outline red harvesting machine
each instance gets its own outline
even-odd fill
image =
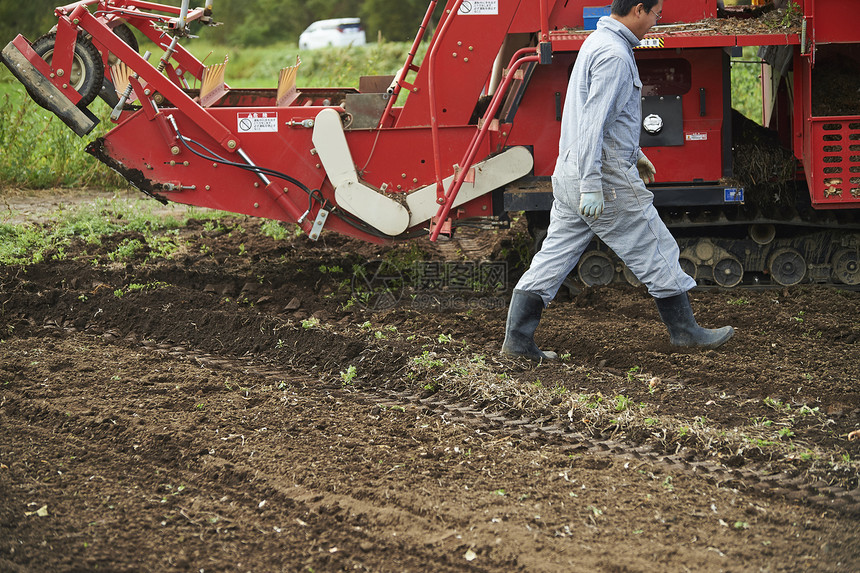
[[[545,230],[552,196],[549,180],[556,158],[566,84],[578,50],[604,8],[579,0],[431,0],[403,66],[394,77],[360,77],[359,88],[303,88],[297,85],[298,65],[284,67],[273,89],[232,89],[224,82],[225,64],[205,66],[183,47],[191,23],[212,25],[212,0],[197,8],[167,6],[141,0],[86,0],[56,8],[57,27],[32,43],[19,34],[2,52],[2,59],[36,102],[56,114],[81,137],[89,133],[99,121],[86,107],[98,96],[112,107],[113,130],[88,144],[86,150],[154,198],[296,223],[314,240],[324,228],[378,243],[453,232],[462,225],[496,228],[507,223],[509,212],[526,212],[531,230],[538,239]],[[860,285],[860,84],[860,34],[850,0],[804,0],[752,7],[725,7],[716,0],[667,0],[659,23],[636,50],[643,85],[641,146],[657,168],[655,203],[680,243],[682,266],[703,285],[832,283],[850,287]],[[757,46],[764,106],[754,122],[732,109],[732,59],[746,46]],[[605,246],[596,241],[577,267],[578,278],[588,285],[638,281]],[[152,61],[137,50],[141,35],[155,44],[161,55]],[[429,42],[420,66],[415,56],[423,41]],[[433,18],[439,19],[432,34],[424,34]]]

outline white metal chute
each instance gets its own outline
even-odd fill
[[[321,111],[315,118],[312,140],[327,175],[335,190],[335,199],[339,207],[350,213],[380,231],[391,236],[399,235],[409,227],[410,213],[399,203],[360,181],[345,136],[339,114],[336,110],[329,108]]]

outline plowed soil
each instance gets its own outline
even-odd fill
[[[642,287],[617,286],[563,293],[546,311],[536,337],[541,346],[561,353],[563,361],[541,365],[499,357],[508,298],[519,274],[526,240],[521,220],[508,231],[466,231],[444,242],[375,247],[326,233],[318,243],[292,234],[278,241],[263,234],[259,220],[227,217],[216,226],[192,221],[178,233],[185,247],[167,259],[144,250],[121,263],[108,255],[133,234],[103,238],[101,245],[72,243],[60,257],[24,267],[0,267],[0,572],[117,571],[648,571],[860,571],[858,472],[860,415],[860,292],[821,287],[737,291],[695,290],[690,295],[701,324],[733,324],[738,334],[717,352],[671,348],[655,308]],[[579,439],[517,429],[523,419],[576,434]],[[456,406],[488,414],[475,421],[456,415]],[[595,451],[587,442],[611,440],[617,450]],[[703,475],[697,466],[726,471],[726,480]],[[658,457],[636,457],[635,448]],[[756,487],[766,478],[777,487]]]

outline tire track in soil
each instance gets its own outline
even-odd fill
[[[379,342],[348,327],[355,320],[401,327],[405,334],[443,331],[492,353],[500,342],[501,313],[471,317],[399,310],[370,316],[334,310],[344,300],[328,299],[330,278],[316,266],[350,263],[346,245],[333,238],[324,248],[202,233],[199,225],[185,232],[219,254],[142,267],[60,261],[3,274],[4,324],[11,338],[0,346],[0,422],[5,438],[0,445],[0,551],[0,564],[42,570],[73,568],[213,570],[329,570],[354,567],[376,570],[466,570],[534,570],[681,571],[696,563],[699,570],[860,570],[856,517],[822,505],[807,505],[741,488],[745,473],[728,473],[736,489],[719,488],[682,470],[685,460],[657,455],[629,461],[607,441],[571,435],[549,438],[540,421],[487,416],[473,405],[418,398],[400,390],[418,343]],[[850,370],[832,370],[857,334],[832,308],[835,301],[856,309],[856,299],[829,292],[749,296],[758,307],[778,297],[779,310],[751,314],[743,337],[730,354],[739,366],[723,365],[719,354],[667,353],[655,342],[627,352],[628,331],[655,340],[658,330],[635,297],[606,290],[600,297],[586,295],[547,317],[542,335],[575,352],[574,360],[612,359],[602,370],[622,373],[632,364],[675,371],[696,381],[682,395],[700,406],[716,394],[711,384],[742,396],[783,395],[792,377],[757,382],[744,364],[772,370],[807,368],[781,356],[796,353],[829,365],[804,386],[850,403],[856,393]],[[240,296],[241,277],[259,276],[268,282],[254,296],[262,310],[224,303],[220,297]],[[353,362],[361,366],[363,395],[342,391],[335,372]],[[758,350],[772,336],[761,317],[786,327],[788,347],[774,345],[770,360]],[[293,323],[323,309],[334,328],[302,330]],[[708,319],[742,321],[749,312],[710,303]],[[289,315],[256,297],[285,301],[294,295],[304,299],[303,311]],[[171,286],[115,297],[112,289],[155,280]],[[20,517],[46,500],[57,521]],[[528,379],[567,376],[568,370],[549,368],[537,373],[513,370]],[[797,337],[800,328],[823,334],[822,343]],[[835,416],[841,428],[849,427],[858,410]],[[631,390],[609,380],[601,391],[626,394]],[[124,340],[163,340],[161,351]],[[206,282],[231,287],[215,296],[206,292]],[[232,253],[245,245],[255,256],[236,260]],[[26,417],[5,413],[30,402]],[[459,259],[461,252],[444,247],[441,258]],[[673,411],[674,395],[654,397]],[[228,357],[257,355],[260,365]],[[762,415],[760,408],[740,408],[740,415]],[[72,325],[102,338],[61,330]],[[822,501],[846,498],[842,491]],[[437,535],[422,542],[425,529]]]
[[[248,550],[273,557],[270,563],[256,563],[255,570],[279,570],[289,563],[318,570],[363,568],[364,555],[369,554],[376,567],[421,571],[431,560],[438,571],[461,570],[427,554],[424,547],[451,537],[453,532],[405,509],[380,506],[366,501],[294,483],[307,468],[293,467],[291,472],[266,473],[255,459],[244,460],[245,434],[202,440],[196,439],[195,424],[188,416],[176,417],[176,405],[158,384],[144,391],[166,397],[161,400],[151,400],[139,413],[111,412],[115,396],[107,387],[88,388],[85,399],[76,393],[84,388],[64,387],[49,400],[34,398],[32,389],[4,394],[2,406],[3,427],[23,432],[25,442],[38,445],[38,453],[46,464],[64,466],[63,460],[83,460],[100,471],[84,481],[98,483],[99,497],[128,496],[121,484],[132,480],[138,504],[157,507],[171,523],[170,535],[183,540],[183,555],[175,562],[146,564],[145,568],[188,566],[191,554],[201,557],[212,543],[228,544],[237,528],[252,528],[261,538]],[[328,402],[327,389],[310,387],[306,378],[281,380],[292,387],[297,384],[306,399],[319,403]],[[94,519],[101,529],[125,528],[124,519],[134,519],[128,510],[112,520]],[[312,539],[318,554],[295,551],[291,538]],[[110,553],[86,556],[89,565],[113,563]],[[374,527],[374,523],[396,529],[398,536],[388,541]],[[227,443],[242,442],[233,455],[212,455]],[[164,366],[162,358],[137,354],[146,364]],[[221,425],[241,424],[243,416],[221,417]],[[60,480],[68,482],[84,478],[73,471]],[[37,486],[63,487],[48,481],[30,480]],[[160,409],[166,409],[164,421],[148,421],[141,416],[161,418]],[[5,451],[4,459],[14,459],[24,452]],[[256,442],[255,448],[266,449],[269,439]],[[74,343],[90,346],[94,342],[87,337]],[[80,536],[56,534],[73,542]],[[222,556],[242,562],[241,554]],[[158,529],[159,523],[148,523],[145,528]],[[259,412],[254,417],[258,422],[266,417]],[[252,428],[244,426],[242,430],[251,436]],[[79,561],[71,560],[64,565],[73,566]],[[75,519],[83,525],[84,515]],[[87,511],[86,519],[96,516]],[[157,554],[157,545],[149,548]],[[63,364],[51,366],[65,369]]]
[[[472,516],[475,509],[498,509],[495,504],[470,500],[445,503],[454,488],[441,486],[454,472],[434,462],[462,460],[464,456],[438,444],[471,443],[510,454],[525,453],[514,465],[526,467],[539,456],[574,457],[581,462],[558,473],[557,483],[616,483],[615,487],[631,487],[629,479],[618,480],[620,452],[609,451],[609,460],[569,444],[552,444],[532,421],[477,415],[469,405],[409,399],[390,392],[369,397],[286,370],[203,354],[165,344],[155,349],[128,348],[83,334],[53,332],[42,352],[26,351],[32,340],[13,340],[6,356],[20,350],[22,355],[4,364],[4,371],[17,373],[12,390],[4,393],[0,410],[4,428],[20,429],[51,471],[42,473],[12,465],[12,473],[30,471],[29,493],[52,497],[51,511],[61,515],[64,503],[74,507],[77,528],[88,535],[55,532],[54,550],[69,542],[67,565],[116,565],[116,551],[130,542],[115,534],[136,520],[155,540],[125,551],[149,555],[150,566],[186,569],[208,562],[216,570],[226,563],[253,563],[253,570],[352,569],[423,571],[432,562],[434,571],[475,570],[561,570],[563,550],[547,557],[550,541],[573,536],[572,527],[547,507],[548,520],[558,527],[550,534],[539,516],[525,517],[532,510],[507,507],[490,524],[524,523],[531,537],[489,530]],[[659,476],[651,491],[667,490],[664,476],[673,475],[675,487],[703,491],[700,480],[662,472],[652,458],[635,462],[637,471]],[[762,512],[775,527],[787,527],[780,507],[752,496],[741,516],[751,520]],[[422,455],[404,450],[403,444],[423,444],[430,467],[418,481],[399,474],[402,466],[419,465]],[[709,544],[686,555],[709,565],[723,552]],[[595,529],[607,508],[596,502],[584,524]],[[371,451],[375,448],[396,453],[381,471]],[[104,536],[81,560],[73,546]],[[723,498],[739,495],[729,490],[705,487],[705,495]],[[568,559],[567,566],[601,563],[588,551],[585,558]],[[3,451],[3,459],[27,458],[27,447]],[[103,508],[115,498],[130,506],[116,514]],[[454,475],[457,486],[478,485],[472,475]],[[99,507],[76,504],[79,492],[84,499],[103,498]],[[463,556],[472,548],[481,565],[464,563]],[[77,471],[72,459],[86,462],[88,477]],[[428,491],[428,480],[439,480],[440,490]],[[534,543],[537,550],[523,551],[522,543]],[[57,492],[70,486],[91,491]],[[669,506],[657,506],[656,515],[664,515]],[[80,355],[88,357],[80,375]],[[518,542],[499,546],[501,538]],[[806,511],[791,505],[788,512]]]

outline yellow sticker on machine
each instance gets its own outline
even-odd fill
[[[644,38],[637,47],[637,49],[646,48],[663,48],[665,43],[664,38]]]

